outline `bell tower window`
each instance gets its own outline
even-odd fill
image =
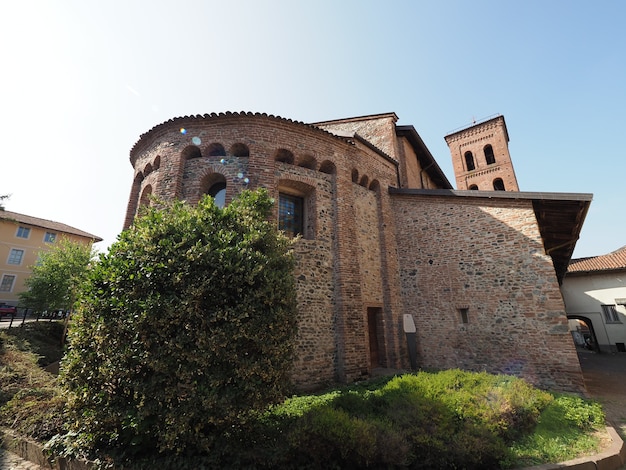
[[[490,165],[495,163],[495,157],[493,149],[493,147],[489,144],[484,147],[483,152],[484,150],[485,159],[487,164]]]
[[[464,153],[467,169],[467,171],[471,171],[475,169],[474,157],[471,151],[468,151]]]

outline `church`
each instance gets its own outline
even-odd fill
[[[134,172],[124,227],[130,226],[141,204],[149,204],[151,194],[162,199],[181,199],[193,204],[209,193],[219,205],[228,204],[241,190],[265,187],[276,201],[274,216],[278,227],[295,240],[298,323],[297,354],[292,369],[293,382],[303,390],[364,379],[386,370],[457,368],[517,375],[545,389],[581,392],[585,389],[559,286],[565,274],[592,198],[590,194],[520,192],[508,148],[509,136],[503,115],[478,122],[445,136],[452,157],[457,189],[453,188],[413,125],[400,125],[394,112],[307,124],[262,113],[229,112],[175,118],[154,127],[141,136],[129,153]]]

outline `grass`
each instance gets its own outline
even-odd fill
[[[59,360],[62,354],[61,339],[63,324],[58,322],[37,322],[27,323],[20,327],[0,330],[0,427],[8,427],[21,434],[44,442],[64,430],[64,400],[54,376],[41,368]]]
[[[337,388],[320,394],[293,397],[265,412],[250,426],[219,438],[220,455],[206,457],[206,466],[272,468],[507,468],[567,460],[596,452],[600,443],[598,432],[604,425],[604,416],[600,404],[576,396],[543,392],[514,377],[450,370],[438,372],[424,372],[380,379]],[[65,399],[54,376],[40,368],[59,359],[62,353],[60,342],[63,327],[61,322],[40,322],[0,331],[0,425],[43,442],[66,432]],[[182,456],[158,456],[162,468],[192,468],[204,459],[194,455],[193,464]]]
[[[598,452],[599,438],[595,431],[599,431],[604,422],[604,414],[599,403],[582,399],[578,397],[559,395],[551,402],[542,413],[538,424],[532,433],[517,442],[511,447],[516,462],[520,465],[530,466],[547,462],[558,462]]]

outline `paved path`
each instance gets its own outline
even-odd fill
[[[0,470],[45,470],[44,468],[36,464],[21,458],[17,455],[0,448]]]
[[[622,353],[606,354],[599,354],[585,351],[578,354],[587,390],[590,396],[602,403],[608,419],[616,428],[620,428],[622,432],[626,434],[626,354]]]
[[[582,350],[579,353],[579,358],[584,377],[585,385],[590,396],[602,403],[608,421],[626,442],[626,353],[603,354]],[[618,470],[626,470],[625,464]]]

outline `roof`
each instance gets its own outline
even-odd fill
[[[481,127],[488,123],[497,121],[501,120],[503,124],[506,141],[509,142],[509,137],[504,116],[500,114],[496,114],[495,116],[490,116],[479,121],[475,121],[471,124],[454,130],[448,133],[444,138],[447,142],[451,136],[453,136],[467,131],[475,127]]]
[[[622,271],[626,270],[626,245],[608,254],[592,257],[588,257],[571,260],[568,267],[567,274],[585,274],[595,272],[601,272]]]
[[[139,153],[141,152],[148,139],[162,131],[166,130],[173,126],[180,127],[194,123],[219,119],[229,119],[246,117],[251,118],[266,118],[305,127],[348,143],[353,144],[352,139],[348,137],[335,134],[327,131],[319,127],[315,124],[310,124],[264,113],[257,113],[241,111],[242,112],[223,112],[200,115],[176,117],[155,126],[146,132],[140,135],[139,140],[135,143],[130,152],[130,160],[133,165]]]
[[[102,238],[62,223],[57,222],[26,215],[4,210],[0,212],[0,221],[4,220],[46,229],[91,239],[95,242],[102,241]]]
[[[532,192],[492,191],[404,189],[388,188],[391,194],[415,194],[431,196],[465,197],[495,199],[508,199],[527,200],[531,201],[534,210],[545,251],[552,259],[557,278],[560,284],[565,275],[592,199],[593,195],[586,193],[554,193]]]
[[[396,126],[396,134],[401,137],[405,137],[414,149],[416,153],[421,167],[440,188],[449,189],[453,187],[415,129],[413,125],[404,125],[402,126]]]
[[[329,124],[349,123],[359,121],[369,121],[375,119],[387,118],[391,118],[396,123],[399,117],[393,112],[388,112],[384,113],[365,115],[355,117],[343,118],[312,123],[312,125],[317,126],[321,126]]]

